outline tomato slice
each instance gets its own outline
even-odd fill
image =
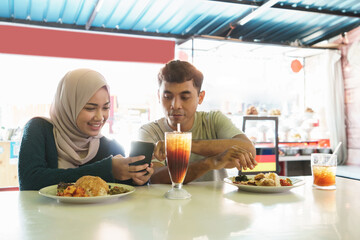
[[[284,179],[280,179],[280,182],[281,186],[292,186],[292,183],[290,179],[288,178]]]

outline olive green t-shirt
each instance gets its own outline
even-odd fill
[[[219,111],[202,112],[200,111],[195,113],[195,119],[194,124],[190,131],[192,134],[192,138],[196,140],[227,139],[233,138],[235,136],[244,133],[234,125],[231,120]],[[155,143],[160,140],[164,140],[165,136],[165,132],[169,132],[173,131],[168,124],[166,118],[162,118],[155,121],[144,125],[139,129],[138,136],[139,140],[149,142]],[[220,181],[227,176],[226,169],[221,169],[219,170],[213,170],[208,172],[195,181]],[[205,157],[192,153],[189,162],[194,162]],[[154,161],[159,161],[155,159]],[[164,164],[166,163],[162,162]]]

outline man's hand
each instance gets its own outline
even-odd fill
[[[221,153],[213,157],[208,158],[211,170],[212,169],[232,168],[236,167],[239,171],[243,168],[245,170],[248,168],[253,169],[257,164],[252,154],[244,149],[241,148],[237,146],[233,146]]]

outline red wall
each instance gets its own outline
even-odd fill
[[[165,63],[174,58],[175,45],[175,41],[135,37],[119,36],[107,34],[93,33],[77,31],[71,31],[19,26],[0,25],[0,53],[18,54],[44,56],[74,58],[102,60],[138,62],[153,63]]]

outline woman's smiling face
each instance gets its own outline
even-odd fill
[[[98,90],[86,104],[80,112],[76,120],[77,126],[82,133],[89,136],[97,136],[100,132],[106,121],[108,119],[110,107],[110,99],[109,94],[106,88],[103,87]]]

